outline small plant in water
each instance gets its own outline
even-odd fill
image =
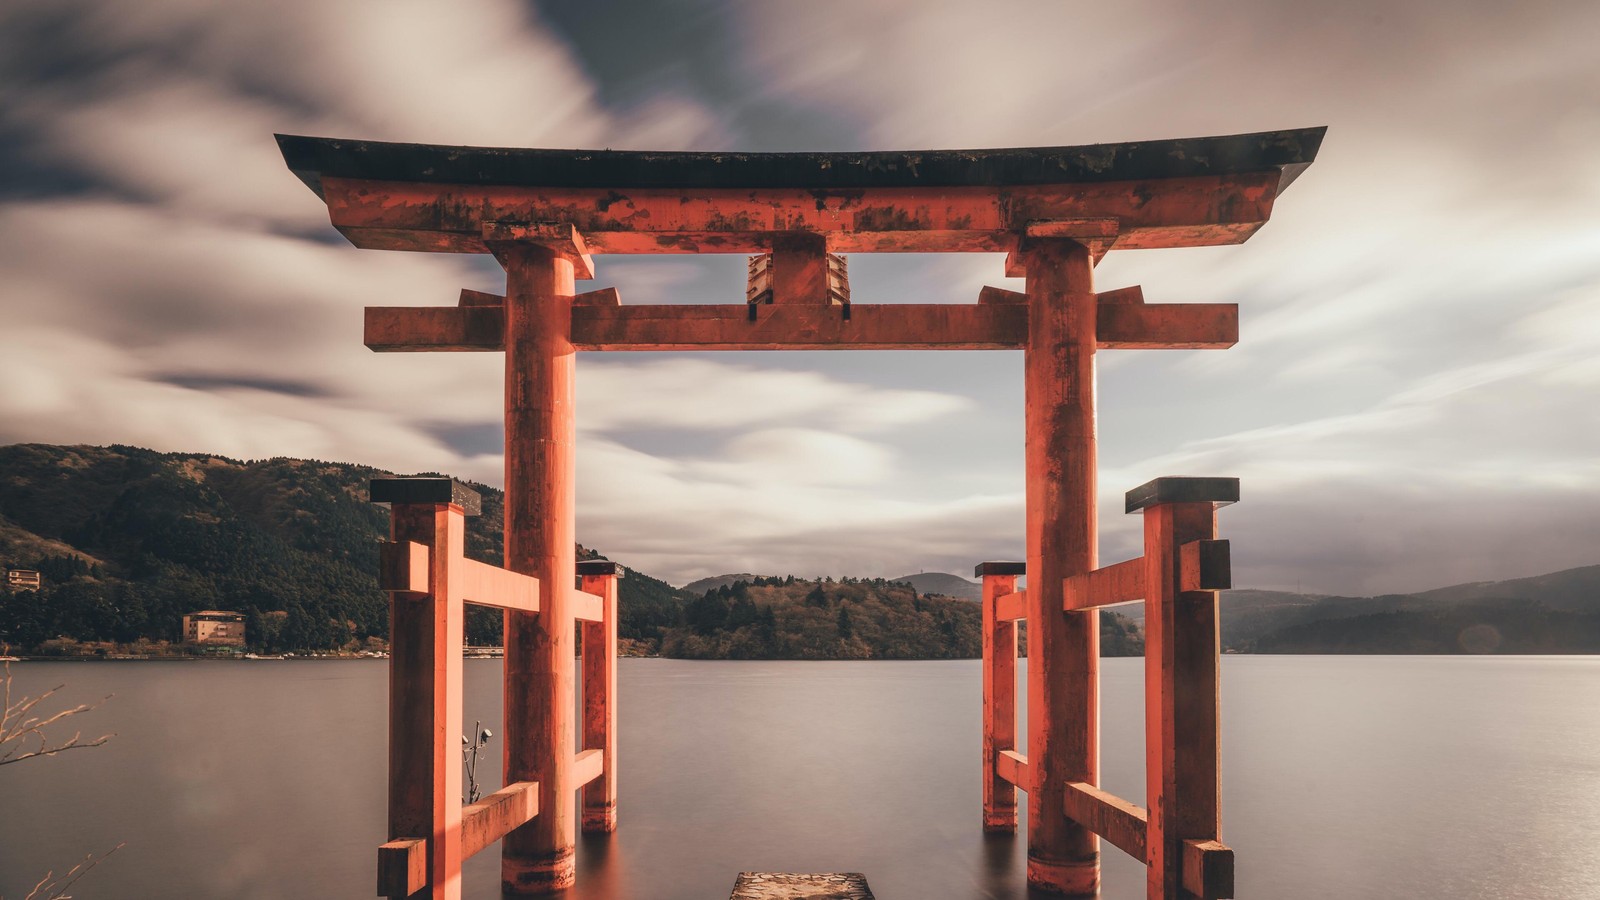
[[[475,721],[475,738],[469,739],[467,735],[462,735],[463,755],[463,762],[466,776],[463,803],[472,803],[478,801],[482,796],[476,780],[475,772],[479,755],[493,736],[491,731],[481,726],[481,721]]]

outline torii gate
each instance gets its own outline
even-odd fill
[[[503,888],[542,894],[574,883],[575,789],[603,777],[610,792],[584,827],[607,832],[614,827],[615,743],[575,752],[574,620],[601,621],[604,597],[574,588],[574,366],[576,350],[980,349],[1025,351],[1027,564],[985,563],[985,828],[1015,829],[1015,788],[1028,791],[1028,884],[1058,894],[1094,894],[1099,884],[1098,834],[1148,864],[1150,898],[1231,896],[1232,853],[1217,840],[1216,589],[1226,585],[1226,545],[1214,538],[1214,505],[1238,498],[1234,479],[1160,479],[1129,494],[1128,509],[1146,511],[1146,553],[1141,559],[1097,569],[1094,355],[1097,349],[1230,347],[1238,339],[1235,304],[1146,305],[1138,287],[1095,293],[1092,268],[1107,251],[1242,243],[1267,221],[1278,195],[1313,161],[1325,128],[1244,135],[1074,147],[966,151],[740,154],[471,148],[277,136],[288,166],[327,203],[332,224],[358,248],[493,254],[507,272],[505,297],[464,290],[458,307],[366,309],[365,344],[376,351],[505,351],[506,567],[515,574],[462,568],[448,542],[461,510],[450,487],[384,488],[397,503],[421,504],[395,528],[402,554],[385,556],[387,589],[434,598],[440,630],[430,646],[448,655],[451,605],[475,589],[513,593],[505,605],[505,784],[493,806],[474,805],[466,835],[447,773],[434,766],[430,827],[395,814],[396,761],[411,751],[406,732],[391,724],[391,839],[381,893],[458,897],[460,860],[503,835]],[[1147,601],[1148,812],[1098,790],[1098,607],[1143,598]],[[853,252],[1006,252],[1006,275],[1026,277],[1024,293],[985,287],[976,304],[851,304],[841,256]],[[615,289],[576,293],[574,280],[593,278],[595,254],[742,253],[767,255],[752,262],[747,304],[622,306]],[[454,740],[444,666],[429,697],[392,690],[395,715],[435,722],[434,742]],[[1014,620],[1030,620],[1028,753],[1013,747]],[[408,684],[421,676],[396,654],[392,678]]]

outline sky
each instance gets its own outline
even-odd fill
[[[273,133],[463,145],[678,150],[877,150],[1071,145],[1329,126],[1319,157],[1277,204],[1272,221],[1243,246],[1111,252],[1095,272],[1101,290],[1141,284],[1148,302],[1238,302],[1242,340],[1228,351],[1105,351],[1099,355],[1101,564],[1139,555],[1140,521],[1122,513],[1122,493],[1158,475],[1230,475],[1242,478],[1242,500],[1219,515],[1240,587],[1361,595],[1524,576],[1600,562],[1600,5],[1589,2],[1104,3],[569,3],[256,0],[10,0],[0,11],[0,442],[117,443],[245,458],[310,457],[502,483],[500,354],[372,354],[360,344],[364,305],[453,305],[460,288],[502,291],[504,274],[488,258],[355,250],[329,227],[324,206],[282,164]],[[580,355],[578,539],[627,565],[676,583],[723,572],[892,577],[925,570],[970,573],[975,562],[1023,555],[1021,353],[802,352]],[[849,263],[856,302],[973,302],[983,284],[1015,288],[997,255],[854,255]],[[600,257],[592,287],[617,286],[625,303],[743,302],[743,257]]]

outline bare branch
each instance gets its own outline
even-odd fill
[[[97,708],[110,699],[109,695],[96,703],[79,705],[42,718],[31,713],[39,704],[61,690],[63,686],[59,685],[36,696],[25,696],[13,703],[12,675],[9,661],[6,661],[0,680],[4,682],[5,706],[0,715],[0,766],[38,757],[49,756],[68,750],[99,746],[115,735],[107,734],[89,741],[83,741],[81,730],[62,743],[51,745],[43,730],[62,720]],[[9,648],[0,647],[0,656]]]
[[[110,699],[109,695],[96,703],[79,705],[42,718],[33,714],[33,710],[64,687],[58,686],[33,697],[25,696],[14,702],[10,661],[6,659],[0,679],[3,683],[4,703],[0,710],[0,766],[40,756],[52,756],[63,751],[103,745],[114,735],[108,734],[90,741],[82,741],[81,730],[60,744],[51,745],[44,734],[44,729],[64,719],[95,709]],[[72,900],[68,890],[79,879],[102,861],[122,848],[126,843],[121,843],[97,857],[91,853],[58,878],[51,869],[30,891],[23,900]],[[0,656],[9,656],[9,646],[0,645]]]
[[[122,842],[98,857],[91,853],[59,878],[53,878],[53,872],[47,872],[43,879],[25,896],[24,900],[71,900],[71,895],[66,892],[75,882],[101,862],[125,846],[127,842]]]

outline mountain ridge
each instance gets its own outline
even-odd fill
[[[387,537],[387,511],[365,500],[367,480],[391,474],[367,465],[281,458],[243,461],[206,453],[165,453],[129,446],[0,445],[0,564],[45,570],[47,589],[15,593],[0,585],[0,642],[35,648],[49,641],[126,643],[176,641],[181,614],[200,608],[236,608],[250,616],[248,629],[260,649],[372,646],[386,635],[388,607],[375,582],[377,542]],[[1499,581],[1470,582],[1413,593],[1355,597],[1244,589],[1222,592],[1221,606],[1223,648],[1241,652],[1600,652],[1600,564]],[[833,631],[824,636],[813,613],[795,612],[790,580],[774,589],[776,578],[737,573],[691,582],[705,589],[690,592],[631,569],[620,584],[622,637],[657,649],[675,643],[703,655],[720,646],[765,647],[829,658],[848,653],[909,653],[897,640],[943,656],[969,645],[969,612],[920,603],[933,595],[981,594],[981,586],[949,573],[920,573],[891,580],[841,577],[823,592],[834,609]],[[749,622],[702,626],[688,641],[689,605],[741,583],[754,587],[778,626],[806,629],[808,643],[734,638]],[[467,519],[466,555],[495,565],[503,561],[503,493],[475,483],[483,498],[483,515]],[[1118,607],[1102,637],[1129,651],[1140,638],[1141,604]],[[472,607],[466,627],[472,644],[499,643],[499,612]],[[928,643],[923,614],[954,623],[939,643]],[[837,611],[846,602],[870,620],[843,626]],[[578,545],[582,559],[598,555]]]

